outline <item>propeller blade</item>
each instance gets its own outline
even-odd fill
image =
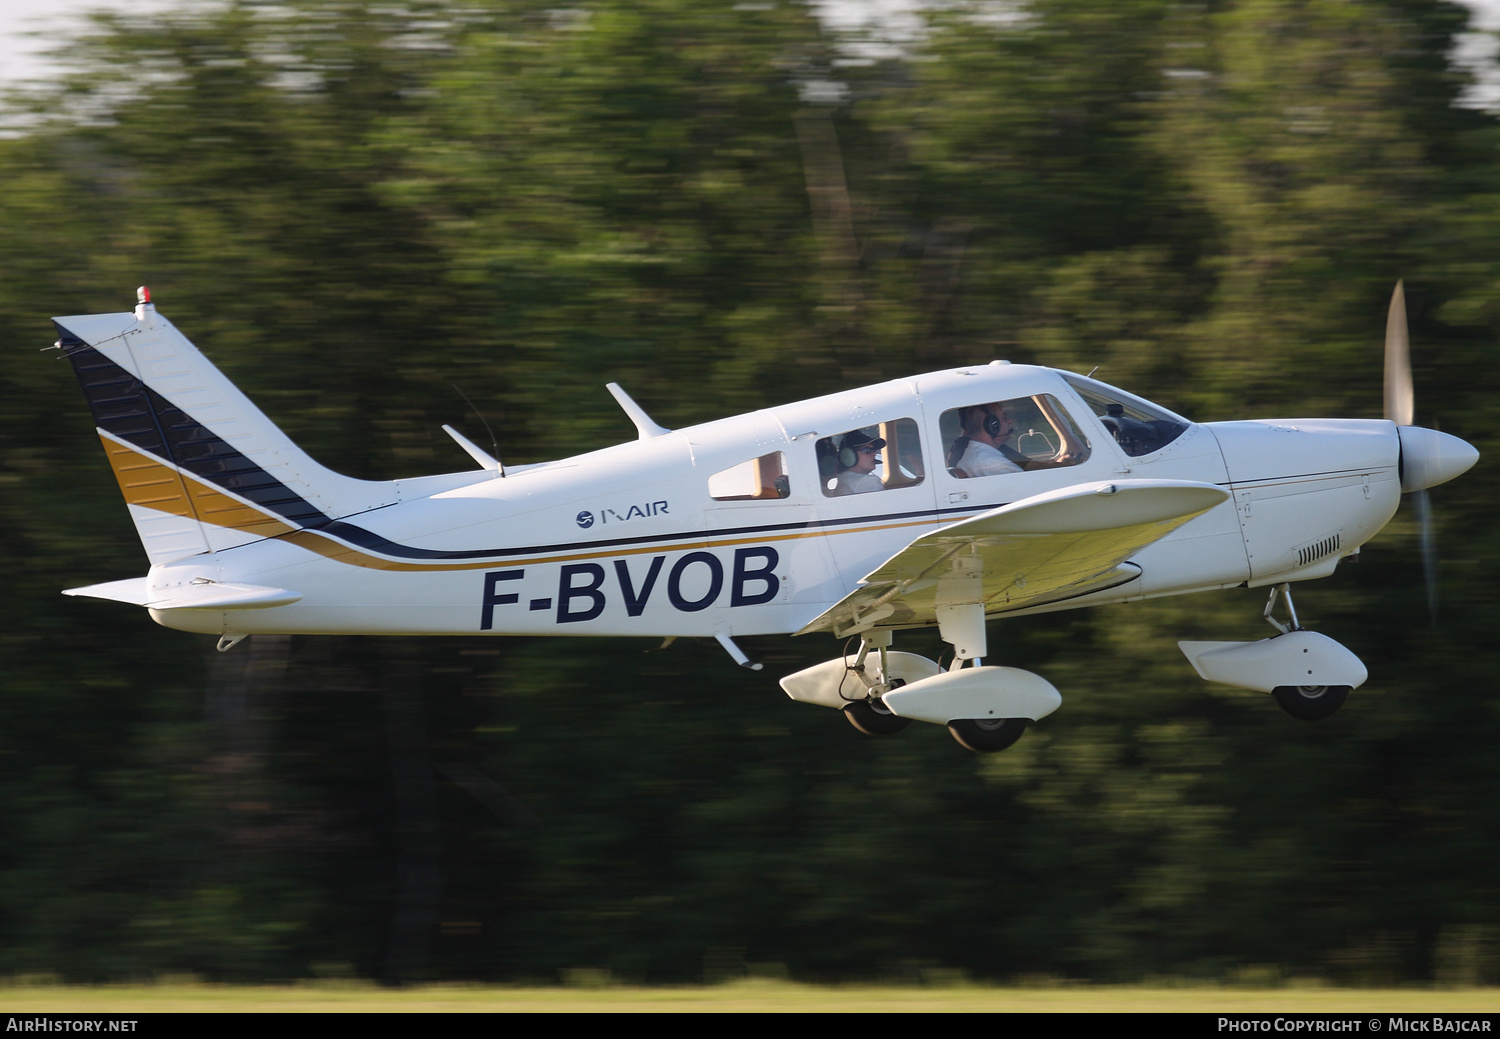
[[[1431,624],[1434,630],[1437,626],[1438,576],[1437,570],[1438,564],[1435,540],[1432,527],[1432,517],[1428,490],[1424,488],[1415,495],[1420,542],[1421,556]]]
[[[1384,404],[1384,417],[1399,426],[1412,426],[1414,413],[1414,396],[1409,353],[1409,341],[1404,293],[1404,281],[1398,281],[1393,293],[1389,309],[1385,341]]]

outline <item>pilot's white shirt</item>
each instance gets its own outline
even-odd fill
[[[964,453],[955,467],[971,478],[1014,473],[1023,471],[1020,466],[1006,457],[995,447],[977,440],[970,440]]]
[[[879,491],[884,490],[884,485],[878,476],[873,473],[859,473],[853,470],[843,470],[838,474],[834,486],[829,493],[835,496],[855,494]]]

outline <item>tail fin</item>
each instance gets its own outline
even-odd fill
[[[152,306],[145,291],[135,312],[53,318],[61,348],[72,362],[140,538],[152,564],[223,549],[307,527],[321,527],[337,519],[394,502],[400,496],[396,483],[356,480],[328,470],[304,453]]]

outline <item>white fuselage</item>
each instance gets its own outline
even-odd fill
[[[436,493],[350,516],[322,531],[271,538],[151,567],[150,588],[163,592],[204,579],[294,590],[300,601],[264,609],[152,611],[160,624],[200,632],[619,635],[749,635],[795,632],[853,590],[861,578],[920,535],[1007,503],[1086,481],[1143,478],[1187,480],[1223,486],[1234,496],[1131,558],[1141,574],[1126,584],[1026,611],[1067,608],[1248,584],[1259,585],[1324,576],[1389,521],[1400,497],[1398,432],[1392,422],[1321,420],[1193,424],[1159,451],[1130,458],[1067,381],[1053,369],[990,364],[904,379],[716,421],[538,466],[435,478]],[[1076,465],[964,480],[945,466],[942,416],[966,405],[1042,394],[1058,401],[1089,444],[1088,459]],[[904,479],[878,493],[829,496],[814,443],[850,429],[910,418],[919,436],[902,441]],[[709,478],[776,451],[784,458],[785,497],[713,497]]]

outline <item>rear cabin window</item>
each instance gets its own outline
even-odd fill
[[[945,463],[950,474],[962,480],[1076,465],[1090,457],[1090,444],[1057,399],[1048,393],[1034,396],[981,403],[948,410],[940,417],[940,429],[945,447]]]
[[[1152,453],[1166,446],[1187,430],[1190,425],[1188,421],[1158,406],[1108,385],[1080,376],[1068,374],[1063,377],[1088,405],[1127,455],[1137,457]]]
[[[917,423],[911,418],[900,418],[850,430],[816,441],[816,447],[821,487],[825,496],[832,497],[877,492],[918,485],[923,482],[925,475]]]
[[[786,469],[784,453],[777,451],[751,459],[709,476],[708,489],[711,497],[718,501],[767,500],[786,498],[790,495],[790,484]]]

